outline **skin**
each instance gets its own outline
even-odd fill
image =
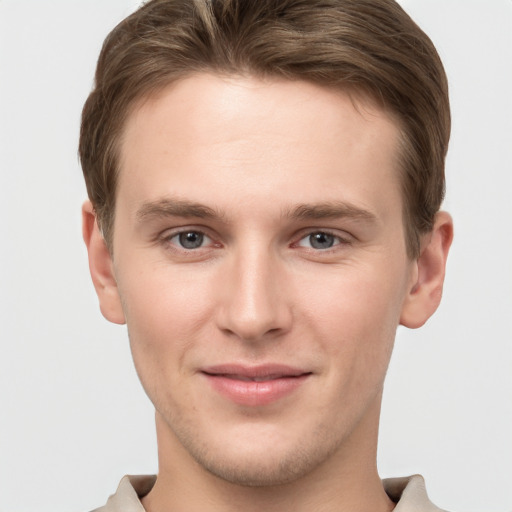
[[[127,323],[135,365],[146,392],[155,406],[160,466],[156,485],[143,502],[147,510],[212,511],[251,510],[382,511],[394,508],[380,485],[375,462],[378,424],[383,383],[398,324],[417,328],[429,318],[439,303],[452,228],[450,216],[439,212],[433,231],[422,239],[422,254],[416,261],[407,258],[397,162],[398,126],[388,114],[367,102],[354,103],[346,94],[307,83],[198,74],[173,84],[137,107],[127,121],[122,144],[112,258],[98,230],[91,203],[84,204],[84,236],[89,252],[91,272],[104,316],[114,323]],[[214,365],[240,364],[246,367],[269,364],[286,364],[307,374],[300,385],[289,394],[265,404],[236,403],[213,387],[204,370]],[[183,233],[197,245],[183,247]]]

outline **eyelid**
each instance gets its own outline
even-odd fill
[[[189,251],[187,250],[195,251],[199,250],[209,245],[212,240],[209,236],[201,232],[193,230],[187,230],[184,232],[177,233],[172,236],[167,238],[168,242],[173,244],[177,246],[180,250],[184,250]],[[197,247],[192,248],[188,247],[183,247],[180,239],[181,235],[185,234],[189,234],[194,233],[201,237],[201,244]],[[175,238],[177,243],[172,243]]]
[[[335,229],[325,228],[309,228],[306,230],[302,230],[295,238],[296,241],[291,245],[294,247],[301,247],[305,249],[320,253],[326,253],[335,250],[340,246],[344,246],[351,245],[355,238],[346,231],[341,232]],[[333,237],[338,241],[332,247],[324,249],[317,249],[310,247],[301,246],[300,243],[301,242],[312,235],[322,233]]]
[[[168,245],[173,250],[185,253],[199,252],[201,250],[208,250],[214,248],[222,247],[223,245],[219,240],[219,236],[211,232],[213,231],[206,226],[192,225],[182,225],[182,226],[164,229],[156,235],[154,240],[156,244]],[[290,244],[290,247],[299,247],[317,253],[327,253],[331,251],[335,251],[339,246],[347,246],[352,244],[356,239],[353,235],[345,231],[329,228],[313,228],[309,227],[300,230],[293,238],[294,241]],[[174,237],[186,232],[196,232],[201,234],[210,241],[209,243],[196,249],[187,249],[171,242]],[[323,233],[334,237],[337,241],[332,247],[325,249],[316,249],[311,247],[299,246],[300,242],[312,235],[318,233]]]
[[[159,233],[156,238],[156,242],[165,245],[172,247],[173,250],[179,251],[184,253],[197,252],[201,250],[207,250],[213,247],[219,247],[221,244],[215,241],[216,237],[212,234],[210,229],[200,226],[188,225],[190,226],[182,226],[166,229]],[[208,244],[199,247],[195,249],[188,249],[171,242],[172,239],[184,233],[188,233],[193,232],[203,235],[205,239],[209,240]]]

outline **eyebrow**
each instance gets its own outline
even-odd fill
[[[141,222],[148,220],[161,219],[171,217],[211,219],[225,219],[224,213],[200,203],[187,200],[163,198],[158,200],[143,203],[136,213],[137,219]],[[301,221],[314,220],[346,218],[373,222],[377,220],[376,215],[369,211],[346,202],[328,202],[309,204],[300,204],[288,209],[283,212],[283,217]]]
[[[171,217],[196,218],[203,218],[207,219],[222,218],[224,215],[213,209],[202,204],[186,200],[176,199],[169,199],[165,198],[159,200],[143,203],[136,213],[136,216],[139,221]]]
[[[285,216],[298,220],[314,220],[331,219],[346,218],[374,222],[378,219],[375,214],[369,211],[346,202],[324,202],[326,203],[305,204],[301,204],[285,212]]]

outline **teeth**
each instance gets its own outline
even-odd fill
[[[280,377],[280,376],[275,375],[256,377],[248,377],[240,375],[227,375],[225,376],[234,380],[238,380],[248,382],[263,382],[273,380]]]

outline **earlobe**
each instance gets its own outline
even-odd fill
[[[98,297],[101,311],[104,317],[111,322],[118,324],[125,324],[125,319],[116,280],[113,271],[112,259],[104,239],[99,229],[93,207],[90,201],[86,201],[83,205],[82,210],[82,230],[83,238],[87,248],[88,253],[90,274]]]
[[[421,249],[421,253],[416,262],[415,275],[405,299],[400,320],[400,324],[410,328],[417,328],[423,325],[437,309],[441,300],[448,252],[453,238],[453,223],[450,215],[445,212],[438,212],[432,231],[423,237]]]

